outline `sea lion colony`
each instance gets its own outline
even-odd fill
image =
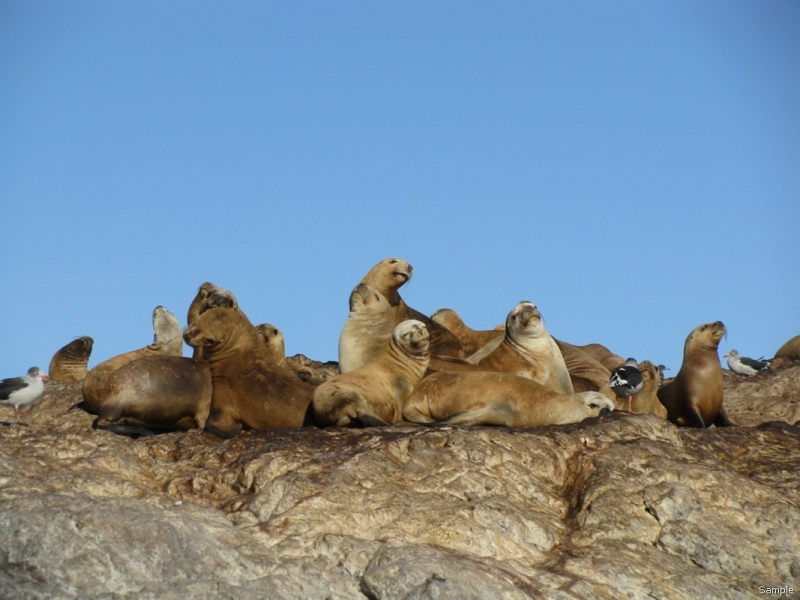
[[[411,278],[414,269],[405,260],[389,258],[375,265],[354,288],[349,300],[350,312],[340,334],[338,369],[323,379],[285,356],[283,334],[271,324],[252,325],[232,293],[209,282],[202,283],[187,312],[187,326],[183,331],[173,314],[160,305],[153,312],[154,343],[109,359],[86,371],[93,338],[77,339],[55,353],[49,369],[67,373],[64,380],[83,380],[84,409],[98,416],[93,426],[128,435],[199,428],[227,438],[245,429],[266,429],[311,426],[438,425],[498,425],[520,427],[569,423],[631,407],[634,412],[655,413],[682,427],[731,426],[722,403],[722,370],[717,349],[726,327],[719,321],[698,326],[687,336],[682,365],[675,379],[662,384],[658,367],[646,360],[638,363],[645,383],[633,397],[617,397],[609,384],[612,372],[626,361],[600,344],[575,346],[551,337],[537,306],[524,300],[510,310],[504,324],[487,331],[472,330],[452,309],[440,309],[431,318],[406,305],[398,290]],[[183,341],[194,348],[193,358],[182,358]]]

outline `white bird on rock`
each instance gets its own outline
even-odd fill
[[[727,358],[727,363],[730,370],[746,377],[751,377],[761,371],[769,369],[769,362],[762,359],[757,360],[746,357],[740,357],[737,350],[732,350],[722,357]]]
[[[31,367],[25,376],[4,379],[0,381],[0,404],[2,404],[14,407],[18,423],[26,424],[24,412],[23,408],[31,404],[41,396],[44,390],[44,381],[49,377],[38,367]]]
[[[609,386],[618,398],[627,398],[628,404],[628,411],[632,413],[632,396],[641,390],[643,383],[643,378],[638,366],[637,361],[633,358],[628,358],[624,366],[619,367],[613,370],[609,382]]]

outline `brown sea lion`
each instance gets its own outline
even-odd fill
[[[217,287],[214,283],[208,282],[204,282],[199,288],[194,298],[190,304],[187,314],[187,326],[192,324],[200,314],[201,307],[208,291]],[[197,360],[202,360],[202,348],[193,348],[193,358]]]
[[[409,263],[401,259],[387,258],[374,266],[360,282],[368,285],[380,292],[388,301],[394,311],[395,317],[394,325],[410,319],[418,320],[425,324],[430,336],[430,349],[432,355],[445,356],[464,358],[464,351],[457,337],[446,328],[433,321],[429,317],[406,305],[398,291],[412,276],[413,268]]]
[[[445,327],[450,331],[457,336],[462,345],[465,357],[469,357],[487,344],[496,340],[501,342],[504,335],[504,328],[489,330],[479,330],[473,329],[467,325],[456,311],[448,308],[438,309],[430,318],[435,322]]]
[[[97,365],[89,371],[84,381],[82,390],[86,409],[95,414],[102,408],[104,396],[103,389],[110,374],[122,366],[139,358],[152,355],[182,356],[183,348],[183,343],[180,324],[173,314],[163,306],[157,306],[153,312],[153,319],[154,339],[153,343],[143,348],[115,356]]]
[[[638,362],[638,368],[642,375],[643,385],[639,392],[633,395],[631,405],[633,413],[650,413],[655,414],[663,418],[667,419],[667,410],[658,399],[657,393],[661,380],[661,374],[658,366],[647,360]],[[627,401],[620,401],[617,407],[619,409],[627,408]]]
[[[50,380],[58,382],[72,382],[84,380],[88,372],[88,363],[93,347],[93,338],[85,336],[76,339],[59,349],[52,358],[48,369]]]
[[[234,437],[243,427],[258,430],[299,427],[312,423],[309,409],[314,388],[276,364],[263,340],[244,313],[239,310],[219,308],[203,312],[184,332],[184,339],[191,347],[202,347],[210,365],[213,387],[211,409],[205,429],[222,437]]]
[[[510,373],[531,379],[561,393],[574,393],[568,370],[558,347],[546,330],[541,314],[535,305],[527,301],[521,301],[507,316],[504,338],[498,347],[476,364],[438,357],[431,357],[429,371],[493,371]]]
[[[422,380],[427,368],[429,357],[429,336],[426,326],[418,320],[408,320],[396,326],[389,342],[374,358],[361,367],[321,384],[314,393],[313,405],[317,422],[322,425],[348,426],[353,424],[372,425],[397,423],[402,422],[402,413],[404,402],[415,386]]]
[[[511,427],[524,427],[571,423],[610,412],[615,408],[613,402],[598,392],[585,392],[570,394],[558,393],[532,380],[507,373],[495,372],[441,372],[425,377],[414,390],[404,406],[403,415],[407,421],[426,424],[434,422],[451,425],[495,425]]]
[[[143,433],[138,429],[168,431],[204,428],[209,414],[212,395],[212,378],[208,363],[178,356],[152,355],[137,359],[122,366],[108,376],[104,389],[102,403],[98,411],[94,426],[99,429],[106,429],[121,433]]]
[[[780,347],[776,353],[774,358],[784,358],[792,360],[800,360],[800,335],[799,335],[792,338]]]
[[[364,365],[380,351],[388,342],[396,325],[394,311],[384,295],[367,284],[359,283],[351,293],[349,301],[350,312],[341,332],[338,345],[338,359],[340,373],[346,373]]]
[[[723,407],[723,373],[718,353],[718,345],[725,332],[725,325],[720,321],[701,325],[694,329],[685,340],[683,361],[676,377],[657,391],[658,400],[667,408],[669,420],[677,425],[701,428],[714,424],[719,427],[732,425]]]

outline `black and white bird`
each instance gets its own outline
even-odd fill
[[[622,399],[627,398],[628,404],[628,412],[632,411],[632,396],[641,390],[643,383],[643,378],[638,366],[637,361],[633,358],[628,358],[624,366],[619,367],[613,370],[609,382],[609,386],[618,398]]]
[[[44,381],[49,377],[38,367],[31,367],[25,376],[4,379],[0,381],[0,404],[6,405],[14,407],[18,423],[25,423],[24,407],[28,406],[40,397],[44,390]],[[19,420],[22,415],[22,421]]]
[[[750,377],[761,371],[769,369],[769,362],[762,359],[757,360],[746,357],[740,357],[738,351],[732,350],[722,357],[727,358],[727,363],[730,370],[746,377]]]
[[[664,381],[665,377],[665,371],[671,370],[663,364],[659,364],[657,368],[658,368],[659,376],[659,381],[660,383]]]

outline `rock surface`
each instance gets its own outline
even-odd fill
[[[199,431],[133,439],[91,429],[93,417],[80,409],[80,383],[49,383],[42,399],[28,410],[29,426],[0,426],[0,596],[12,598],[371,598],[762,598],[759,588],[794,588],[786,597],[800,597],[800,427],[789,423],[800,407],[800,363],[773,363],[774,370],[746,380],[725,371],[725,406],[738,427],[700,431],[681,429],[656,416],[619,413],[573,425],[526,429],[486,428],[438,428],[308,429],[272,432],[247,432],[227,441]],[[1,408],[0,418],[13,421],[12,409]]]

